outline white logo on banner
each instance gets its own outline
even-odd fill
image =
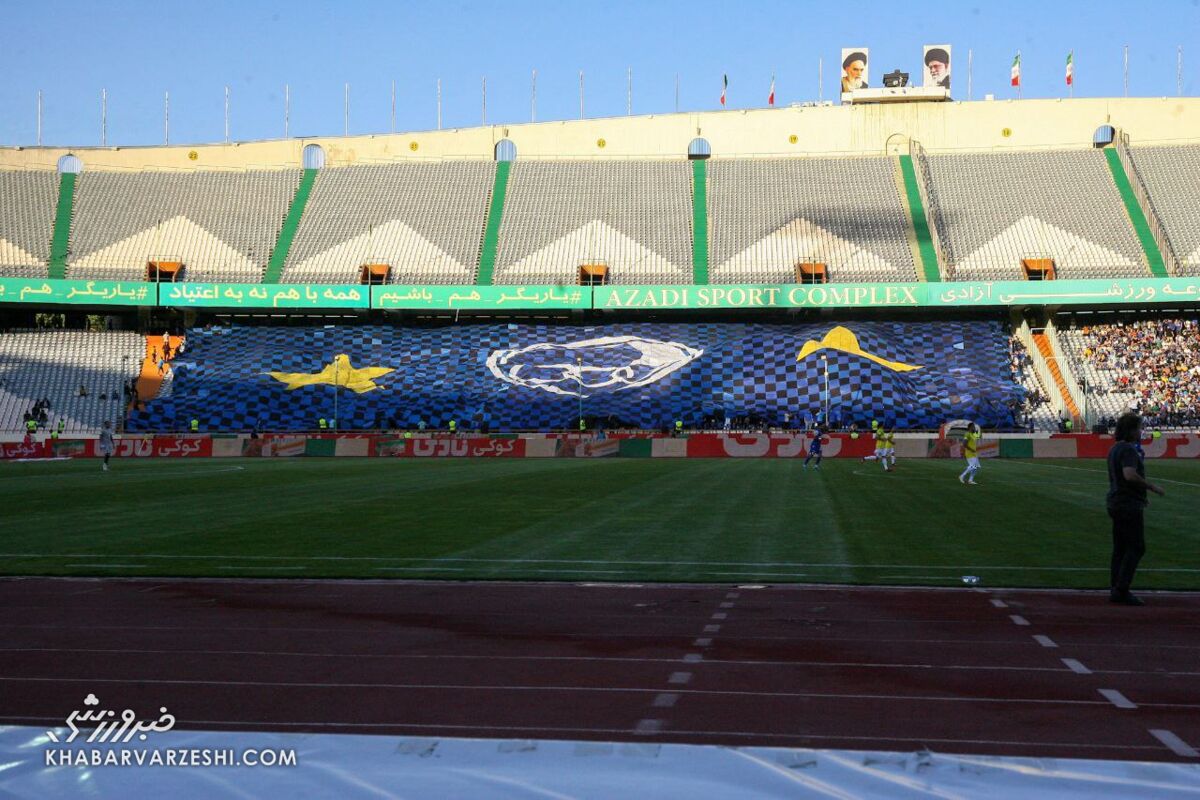
[[[680,369],[702,355],[704,351],[675,342],[666,342],[631,336],[613,336],[586,340],[567,344],[541,343],[518,349],[494,351],[488,358],[487,367],[498,379],[514,385],[544,390],[559,395],[588,397],[600,390],[617,391],[649,385]],[[614,352],[628,351],[629,359],[618,367],[590,364],[592,354],[602,354],[609,359]],[[549,353],[558,358],[542,361],[544,353]]]

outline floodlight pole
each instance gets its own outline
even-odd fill
[[[827,428],[830,427],[830,402],[829,379],[828,361],[827,356],[823,354],[821,358],[823,366],[824,376],[825,409],[824,422]]]

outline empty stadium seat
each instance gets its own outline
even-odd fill
[[[916,267],[908,240],[908,221],[895,181],[893,160],[887,157],[790,159],[714,160],[708,164],[708,189],[711,281],[715,283],[786,283],[794,281],[796,262],[824,262],[829,283],[916,281]]]
[[[1181,146],[1147,146],[1131,148],[1129,152],[1149,194],[1151,203],[1164,229],[1179,262],[1181,274],[1191,276],[1200,275],[1200,205],[1196,201],[1196,191],[1200,184],[1200,145]]]
[[[954,280],[1023,280],[1022,258],[1052,258],[1057,278],[1149,277],[1143,253],[1101,150],[1068,151],[932,154],[924,161],[930,178],[933,215]]]
[[[82,173],[77,182],[67,278],[144,280],[148,262],[162,260],[183,262],[185,280],[196,282],[260,282],[300,179],[301,170],[278,171]]]
[[[144,337],[132,332],[94,332],[74,330],[39,330],[0,334],[0,430],[24,431],[23,416],[39,398],[50,399],[49,424],[52,429],[62,417],[67,433],[98,431],[104,421],[111,421],[115,427],[124,415],[123,391],[126,381],[137,376],[141,368],[145,345]],[[86,388],[86,396],[80,396],[80,387]]]
[[[59,177],[52,171],[0,171],[0,276],[10,277],[39,278],[47,277],[47,265],[49,261],[58,191]]]
[[[498,247],[495,284],[577,284],[581,265],[606,264],[609,284],[672,284],[692,282],[692,166],[683,159],[671,161],[515,161],[510,174]]]
[[[453,161],[437,163],[375,164],[322,169],[318,175],[285,265],[281,281],[296,283],[357,283],[363,264],[385,264],[391,267],[389,282],[407,284],[469,284],[475,281],[490,195],[496,174],[494,161]]]

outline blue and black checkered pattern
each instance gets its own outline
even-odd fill
[[[434,328],[363,326],[300,328],[228,327],[190,330],[185,355],[177,359],[170,394],[152,401],[127,422],[130,430],[183,430],[194,417],[204,430],[311,430],[319,418],[338,419],[339,430],[415,426],[422,420],[433,429],[455,419],[463,430],[487,422],[493,430],[574,428],[580,411],[580,385],[583,374],[583,414],[650,428],[669,426],[677,419],[696,426],[706,417],[754,415],[771,422],[817,414],[826,406],[824,354],[827,358],[830,415],[835,423],[890,421],[901,427],[934,427],[949,419],[968,418],[989,426],[1012,425],[1009,404],[1024,394],[1009,369],[1007,334],[998,322],[841,322],[856,335],[862,351],[922,369],[901,373],[852,353],[824,348],[797,362],[797,355],[807,340],[821,340],[835,324],[631,323],[598,326],[469,324]],[[340,354],[349,356],[353,368],[384,367],[395,371],[374,380],[379,388],[362,394],[321,384],[289,390],[266,372],[318,373]],[[497,377],[486,362],[497,350],[511,353],[503,369],[515,370],[517,384]],[[632,337],[635,342],[579,347],[580,342],[613,337]],[[536,380],[558,388],[559,393],[527,384]],[[655,358],[640,358],[649,346]]]

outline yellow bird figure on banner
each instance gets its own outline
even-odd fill
[[[395,371],[391,368],[375,367],[354,368],[348,355],[340,354],[319,372],[313,374],[303,373],[268,372],[266,374],[287,385],[287,390],[291,391],[304,386],[315,385],[332,385],[346,388],[360,394],[380,388],[373,380]]]
[[[837,350],[865,358],[896,372],[906,372],[921,369],[921,366],[904,364],[900,362],[890,361],[863,350],[853,332],[842,326],[836,326],[829,331],[821,341],[809,340],[805,342],[795,360],[801,361],[810,355],[821,350]]]

